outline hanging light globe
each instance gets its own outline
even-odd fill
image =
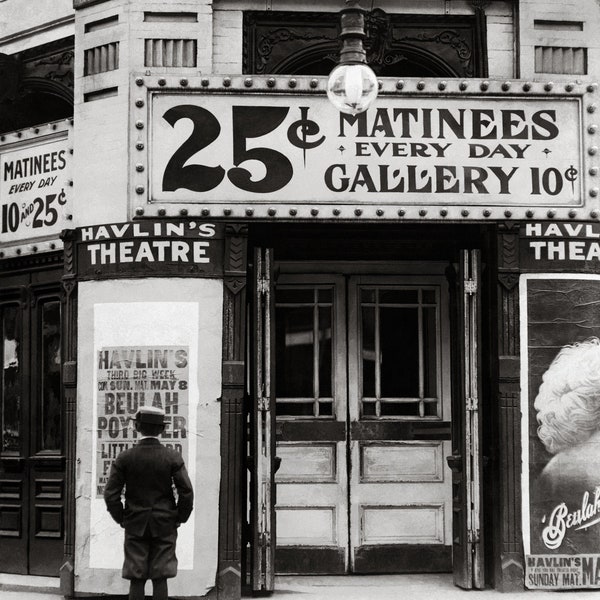
[[[339,64],[332,71],[329,76],[327,87],[328,98],[337,109],[344,113],[357,114],[366,110],[376,98],[378,93],[378,83],[375,73],[366,63],[366,55],[363,45],[363,40],[365,36],[364,15],[365,11],[359,5],[359,0],[346,0],[346,7],[341,12],[341,30],[340,37],[342,44],[340,52]]]
[[[367,110],[378,95],[378,82],[374,72],[369,66],[363,63],[339,64],[329,75],[327,90],[328,97],[332,104],[341,112],[352,114],[357,114]]]

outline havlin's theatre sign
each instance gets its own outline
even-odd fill
[[[301,205],[327,207],[354,206],[390,208],[394,206],[447,207],[442,216],[454,216],[458,207],[490,208],[483,216],[504,216],[502,210],[536,208],[573,210],[586,204],[585,178],[590,158],[582,145],[582,130],[587,118],[582,95],[420,95],[381,96],[370,110],[355,116],[338,113],[322,94],[232,93],[223,90],[174,92],[165,88],[147,91],[148,105],[139,98],[137,106],[144,106],[136,119],[138,148],[148,152],[149,170],[134,160],[136,192],[151,203],[188,205],[195,204],[222,209],[263,205],[271,207],[270,216],[287,216],[289,207]],[[147,128],[144,117],[151,119]]]

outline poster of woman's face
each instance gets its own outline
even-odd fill
[[[600,277],[591,275],[551,276],[528,276],[522,283],[521,296],[522,325],[527,328],[522,338],[522,368],[526,383],[522,400],[523,414],[523,507],[524,543],[526,555],[600,555]]]

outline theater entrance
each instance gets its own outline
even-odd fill
[[[271,250],[257,249],[256,309],[252,321],[255,336],[254,393],[259,399],[254,423],[257,475],[254,487],[254,589],[267,589],[275,574],[334,574],[455,572],[455,582],[464,587],[483,586],[479,518],[480,503],[477,392],[477,312],[478,251],[462,251],[450,274],[448,261],[323,262],[275,261]]]

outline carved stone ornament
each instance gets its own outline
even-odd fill
[[[379,76],[433,76],[466,77],[482,75],[484,67],[479,57],[483,55],[480,46],[485,40],[485,32],[480,32],[481,20],[474,15],[410,15],[387,12],[377,8],[365,14],[365,36],[364,45],[368,63]],[[312,12],[299,13],[278,11],[249,11],[244,14],[244,73],[326,75],[338,61],[340,44],[339,39],[340,18],[338,13]]]
[[[501,272],[498,276],[499,282],[509,291],[515,288],[519,281],[519,273],[509,272]]]

